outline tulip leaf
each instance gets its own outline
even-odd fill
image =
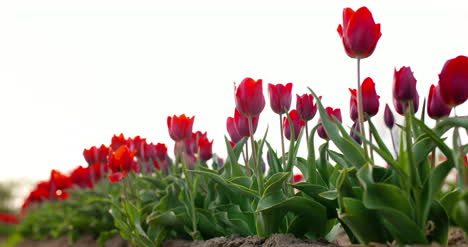
[[[284,183],[288,178],[290,175],[290,173],[288,172],[280,172],[282,173],[278,173],[274,174],[268,181],[267,180],[265,186],[266,188],[263,195],[264,196],[269,193],[280,191],[283,187]]]
[[[269,142],[266,141],[266,143],[268,150],[268,159],[270,167],[273,171],[273,173],[282,172],[283,170],[280,159],[278,159],[277,153],[274,151]]]
[[[215,173],[209,172],[202,170],[191,170],[188,172],[190,172],[205,176],[211,179],[215,182],[219,184],[235,193],[241,193],[241,194],[252,198],[256,198],[259,197],[259,193],[255,191],[241,185],[227,181],[222,177]]]
[[[448,246],[448,238],[449,226],[450,226],[449,222],[449,218],[446,211],[442,205],[436,200],[433,200],[431,206],[429,215],[429,219],[432,223],[429,227],[429,231],[428,240],[437,242],[443,246]]]
[[[242,151],[244,145],[246,141],[246,138],[242,138],[241,141],[238,142],[234,148],[235,149],[232,148],[229,141],[225,135],[225,141],[228,153],[228,157],[229,163],[228,161],[225,168],[227,172],[228,172],[227,177],[234,176],[242,176],[243,174],[242,170],[238,164],[238,160]]]
[[[327,214],[328,218],[337,218],[336,208],[338,207],[336,199],[337,199],[337,194],[336,190],[334,191],[329,191],[326,187],[318,185],[307,183],[299,183],[297,184],[291,184],[291,186],[303,192],[314,199],[316,201],[323,205],[327,208]]]
[[[370,209],[383,209],[390,208],[400,212],[406,215],[410,219],[414,219],[414,211],[410,202],[403,191],[399,188],[395,186],[390,184],[378,183],[368,183],[364,190],[363,198],[363,202],[366,207]]]
[[[385,227],[391,234],[399,244],[403,245],[412,244],[427,244],[424,232],[421,231],[414,221],[409,218],[406,214],[400,211],[396,210],[392,208],[387,207],[377,210],[379,215],[383,218],[383,223]]]
[[[337,164],[341,166],[341,168],[347,168],[352,167],[352,164],[346,159],[345,159],[344,155],[341,154],[332,150],[327,150],[330,158],[336,162]]]
[[[445,194],[440,200],[440,202],[449,216],[451,216],[455,206],[459,199],[461,194],[460,190],[456,189]],[[452,218],[451,219],[453,222],[456,221]]]
[[[452,219],[454,219],[457,226],[461,228],[466,232],[468,232],[468,191],[466,191],[461,194],[457,203],[455,204],[454,209],[452,213]]]

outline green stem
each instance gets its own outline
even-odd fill
[[[368,131],[369,135],[369,139],[371,146],[372,144],[372,138],[373,140],[372,136],[372,132],[370,127],[370,123],[368,123],[369,125],[369,129]],[[374,160],[373,149],[371,148],[369,149],[371,160]]]
[[[360,78],[360,58],[358,58],[357,61],[357,91],[358,95],[357,99],[358,111],[358,120],[359,122],[361,135],[365,137],[364,119],[364,115],[362,101],[362,94]],[[363,141],[363,144],[364,152],[366,160],[368,160],[368,154],[367,143]]]
[[[279,114],[280,126],[281,143],[282,151],[282,166],[284,170],[286,168],[285,159],[285,151],[284,136],[284,132],[282,124],[282,114]]]
[[[313,139],[311,139],[309,143],[309,141],[307,142],[308,152],[308,175],[309,183],[315,184],[317,183],[316,164],[314,149]],[[312,131],[313,134],[316,131],[317,127],[314,127]],[[307,122],[306,124],[306,130],[307,128]]]
[[[306,136],[306,140],[308,151],[309,153],[309,134],[308,125],[308,121],[306,121],[305,124]]]
[[[412,120],[412,116],[411,112],[413,107],[411,102],[409,102],[408,105],[405,118],[406,124],[405,132],[406,136],[406,147],[410,170],[410,174],[412,185],[418,187],[420,186],[420,181],[418,171],[417,171],[412,148],[412,125],[411,127]]]
[[[192,237],[193,239],[197,239],[197,228],[196,210],[195,205],[195,197],[193,192],[195,191],[194,186],[192,179],[193,178],[189,175],[187,166],[184,158],[182,157],[181,157],[182,169],[188,188],[188,195],[190,202],[192,226],[193,233]],[[180,152],[179,156],[183,156],[182,155],[182,152]]]
[[[255,145],[254,137],[253,132],[253,128],[252,117],[248,117],[249,129],[251,144],[252,149],[252,153],[251,160],[253,157],[254,170],[257,182],[257,184],[260,195],[263,195],[264,190],[263,177],[261,170],[261,167],[259,170],[257,156],[257,151]]]
[[[459,159],[459,167],[460,165],[459,171],[460,175],[459,176],[461,181],[459,183],[461,188],[459,189],[463,190],[468,187],[468,167],[465,163],[465,156],[463,148],[463,146],[461,143],[461,138],[460,134],[459,129],[457,126],[454,130],[456,132],[457,136],[457,140],[459,148],[458,153],[459,151],[459,156],[455,158]],[[456,107],[454,107],[454,114],[456,118],[457,116]]]

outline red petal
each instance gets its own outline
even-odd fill
[[[108,177],[110,181],[114,183],[117,182],[118,182],[123,179],[126,175],[126,173],[119,172],[115,172],[115,173],[110,174]]]

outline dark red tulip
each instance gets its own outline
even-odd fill
[[[459,56],[455,58],[448,60],[445,64],[439,76],[439,82],[440,92],[443,99],[448,106],[454,107],[463,103],[468,99],[468,57],[464,56]]]
[[[128,148],[133,151],[134,149],[136,152],[136,156],[140,158],[144,158],[144,151],[146,143],[146,139],[139,136],[137,136],[133,138],[128,138],[127,143]]]
[[[174,141],[181,141],[190,138],[192,134],[192,129],[194,121],[194,117],[189,118],[184,115],[186,114],[183,114],[179,116],[168,117],[167,120],[167,124],[170,136]]]
[[[236,108],[234,116],[234,121],[237,129],[240,136],[244,137],[248,137],[250,136],[249,129],[248,118],[239,113]],[[257,117],[253,117],[252,120],[253,133],[255,133],[258,125],[259,117],[260,116],[255,116]]]
[[[108,160],[108,166],[111,170],[113,173],[120,172],[128,173],[131,169],[135,167],[135,162],[134,158],[136,154],[136,151],[130,151],[130,149],[125,145],[124,145],[120,147],[115,151],[110,153]]]
[[[278,84],[275,85],[271,84],[268,85],[268,89],[270,102],[270,105],[273,111],[278,114],[282,114],[288,112],[291,105],[292,98],[291,93],[292,95],[292,88],[293,84],[291,83],[287,83],[286,85]]]
[[[74,184],[75,184],[82,188],[92,188],[93,186],[92,182],[90,178],[89,165],[87,168],[81,167],[83,166],[79,166],[73,170],[70,175],[70,177]]]
[[[325,109],[329,118],[333,121],[334,121],[334,117],[338,119],[341,123],[342,121],[341,110],[338,108],[334,109],[330,107],[328,107]],[[323,124],[320,124],[317,130],[318,135],[323,139],[327,140],[329,139],[325,129],[324,130]],[[319,123],[321,123],[321,119],[320,118]]]
[[[205,137],[199,138],[198,141],[199,155],[201,156],[199,157],[202,161],[206,161],[212,158],[212,148],[213,140],[210,142],[206,136]]]
[[[89,149],[84,149],[83,154],[84,157],[88,164],[88,165],[92,165],[96,163],[106,164],[109,150],[109,148],[104,145],[101,145],[98,149],[95,145]]]
[[[392,91],[394,99],[399,102],[406,102],[414,99],[417,92],[416,85],[417,81],[414,76],[413,72],[412,72],[410,67],[401,67],[400,70],[394,70],[394,76],[393,89]]]
[[[362,144],[362,142],[361,138],[357,135],[355,131],[358,131],[356,132],[360,133],[360,129],[359,122],[356,121],[352,126],[350,133],[350,135],[358,144]]]
[[[444,101],[441,96],[440,89],[440,83],[437,87],[433,85],[431,85],[428,98],[428,103],[427,112],[430,117],[434,119],[437,119],[449,116],[452,108],[448,105]]]
[[[419,95],[417,91],[416,92],[414,95],[414,99],[406,102],[398,101],[394,98],[393,99],[393,103],[396,111],[401,115],[405,115],[407,109],[409,105],[409,103],[412,103],[414,108],[414,112],[415,114],[418,110],[419,104]]]
[[[236,143],[240,141],[242,138],[239,133],[236,126],[235,119],[232,117],[228,117],[226,122],[226,126],[227,130],[232,142]]]
[[[380,96],[377,95],[375,88],[375,84],[371,78],[367,77],[363,82],[361,87],[362,91],[362,96],[363,110],[369,117],[373,117],[374,116],[378,113],[379,107],[379,100]]]
[[[394,125],[395,121],[394,116],[388,105],[389,104],[386,104],[384,114],[384,121],[386,125],[389,129],[392,129]]]
[[[162,161],[166,160],[167,154],[167,150],[168,150],[165,144],[161,143],[159,143],[155,145],[156,155],[157,159],[161,161]]]
[[[117,150],[120,146],[124,145],[128,145],[127,140],[122,133],[119,136],[115,135],[112,138],[111,142],[111,146],[112,150]]]
[[[293,126],[294,132],[294,139],[297,140],[299,134],[303,126],[305,126],[305,121],[304,121],[300,119],[296,110],[291,110],[289,113]],[[283,120],[283,128],[285,137],[289,140],[291,139],[290,123],[287,117],[284,117]]]
[[[354,123],[355,122],[358,120],[358,114],[357,97],[357,90],[355,89],[349,89],[350,93],[351,93],[350,102],[350,117]]]
[[[165,144],[160,143],[156,144],[151,143],[144,145],[144,155],[143,159],[146,161],[153,160],[165,160],[165,159],[167,155],[167,148]]]
[[[377,43],[381,36],[380,25],[375,23],[371,12],[365,7],[361,7],[355,12],[350,8],[345,8],[343,11],[343,25],[339,24],[337,30],[342,40],[347,55],[352,58],[367,58],[373,53],[376,47]]]
[[[55,189],[60,190],[68,189],[68,188],[72,187],[73,183],[69,176],[63,174],[56,170],[52,170],[51,173],[51,182],[53,185]]]
[[[192,133],[191,138],[187,139],[184,141],[185,145],[185,152],[189,153],[190,154],[196,154],[198,151],[197,141],[202,138],[206,138],[207,136],[207,132],[203,133],[199,131]]]
[[[314,105],[314,97],[310,94],[303,94],[302,96],[296,95],[296,109],[300,119],[301,119],[307,122],[311,120],[315,115],[317,110],[317,106],[316,102]],[[319,98],[322,99],[321,95]]]
[[[245,117],[255,117],[259,115],[263,110],[265,106],[265,99],[263,93],[262,80],[260,79],[256,81],[251,78],[246,78],[238,85],[240,86],[236,89],[235,96],[236,109]]]

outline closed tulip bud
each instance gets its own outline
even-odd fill
[[[352,126],[351,130],[350,135],[357,143],[361,145],[362,143],[362,141],[360,137],[358,136],[356,132],[360,133],[360,129],[359,122],[354,122],[354,124]]]
[[[296,110],[291,110],[289,113],[293,126],[294,132],[294,139],[297,140],[299,134],[303,126],[305,126],[305,122],[299,118],[298,114]],[[283,124],[284,134],[287,139],[290,140],[291,138],[290,123],[288,118],[284,116],[283,120]]]
[[[167,124],[170,136],[174,141],[181,141],[190,138],[192,134],[192,129],[194,121],[194,117],[189,118],[184,115],[186,114],[183,114],[179,116],[168,117],[167,120]]]
[[[325,109],[329,118],[333,121],[334,121],[334,118],[337,118],[339,122],[342,122],[341,110],[338,108],[334,109],[330,107],[328,107]],[[317,132],[320,137],[325,140],[327,140],[329,139],[325,129],[324,128],[322,123],[321,125],[321,118],[319,121],[320,124],[318,128],[317,127]]]
[[[232,117],[228,117],[226,122],[226,126],[227,130],[232,142],[236,143],[240,141],[242,138],[239,133],[236,126],[235,119]]]
[[[414,99],[417,92],[416,85],[417,81],[414,76],[413,72],[412,72],[410,67],[402,67],[398,72],[395,68],[394,75],[393,89],[392,91],[394,99],[399,102],[406,102]]]
[[[337,30],[342,40],[347,55],[352,58],[367,58],[373,53],[376,47],[377,43],[381,36],[380,24],[375,24],[372,14],[366,7],[361,7],[356,12],[349,8],[345,8],[343,11],[343,25],[339,25]]]
[[[159,161],[164,161],[166,159],[167,155],[167,150],[168,150],[165,144],[161,143],[159,143],[155,145],[156,157]]]
[[[440,92],[443,99],[448,106],[454,107],[463,103],[468,99],[468,57],[464,56],[459,56],[455,58],[448,60],[445,64],[439,76],[439,82]]]
[[[90,178],[89,165],[87,168],[81,167],[83,166],[79,166],[73,170],[70,175],[70,177],[74,184],[75,184],[82,188],[89,188],[94,187]]]
[[[428,98],[428,103],[427,112],[430,117],[434,119],[437,119],[449,116],[451,112],[451,107],[445,103],[441,96],[440,90],[440,86],[437,86],[431,85]]]
[[[295,184],[301,182],[304,178],[305,177],[301,174],[294,174],[293,179],[293,183]]]
[[[107,161],[107,157],[109,152],[109,148],[104,145],[102,145],[98,148],[94,146],[89,149],[84,149],[83,154],[84,157],[88,164],[88,165],[92,165],[98,163],[105,164]]]
[[[69,176],[63,174],[56,170],[52,170],[51,173],[51,182],[55,187],[55,189],[59,190],[63,190],[72,187],[73,183]]]
[[[255,117],[259,115],[263,110],[265,106],[265,99],[263,93],[262,80],[260,79],[256,81],[251,78],[246,78],[238,85],[240,86],[236,89],[235,96],[236,109],[245,117]]]
[[[273,111],[278,114],[282,114],[288,112],[289,109],[291,105],[292,98],[291,93],[292,95],[292,88],[293,84],[291,83],[287,83],[286,85],[278,84],[275,85],[271,84],[268,85],[268,89],[270,101],[270,104]]]
[[[236,108],[235,112],[234,117],[235,124],[239,134],[242,137],[248,137],[250,136],[249,129],[248,118],[239,113]],[[253,133],[255,133],[258,125],[259,117],[260,116],[252,117]]]
[[[375,84],[371,78],[369,77],[368,77],[363,81],[362,86],[362,96],[363,110],[369,117],[373,117],[374,116],[378,113],[379,107],[379,100],[380,96],[377,95],[375,88]]]
[[[316,102],[314,105],[314,97],[310,94],[303,94],[302,96],[296,95],[296,109],[300,119],[301,119],[307,122],[311,120],[315,115],[317,110],[317,106]],[[322,99],[321,95],[319,98]]]
[[[201,161],[206,161],[212,158],[212,148],[213,140],[210,142],[207,137],[203,137],[198,140],[198,145],[200,157],[199,157]]]
[[[395,121],[394,116],[388,105],[389,104],[386,104],[384,114],[384,121],[386,125],[389,129],[392,129],[394,125]]]

